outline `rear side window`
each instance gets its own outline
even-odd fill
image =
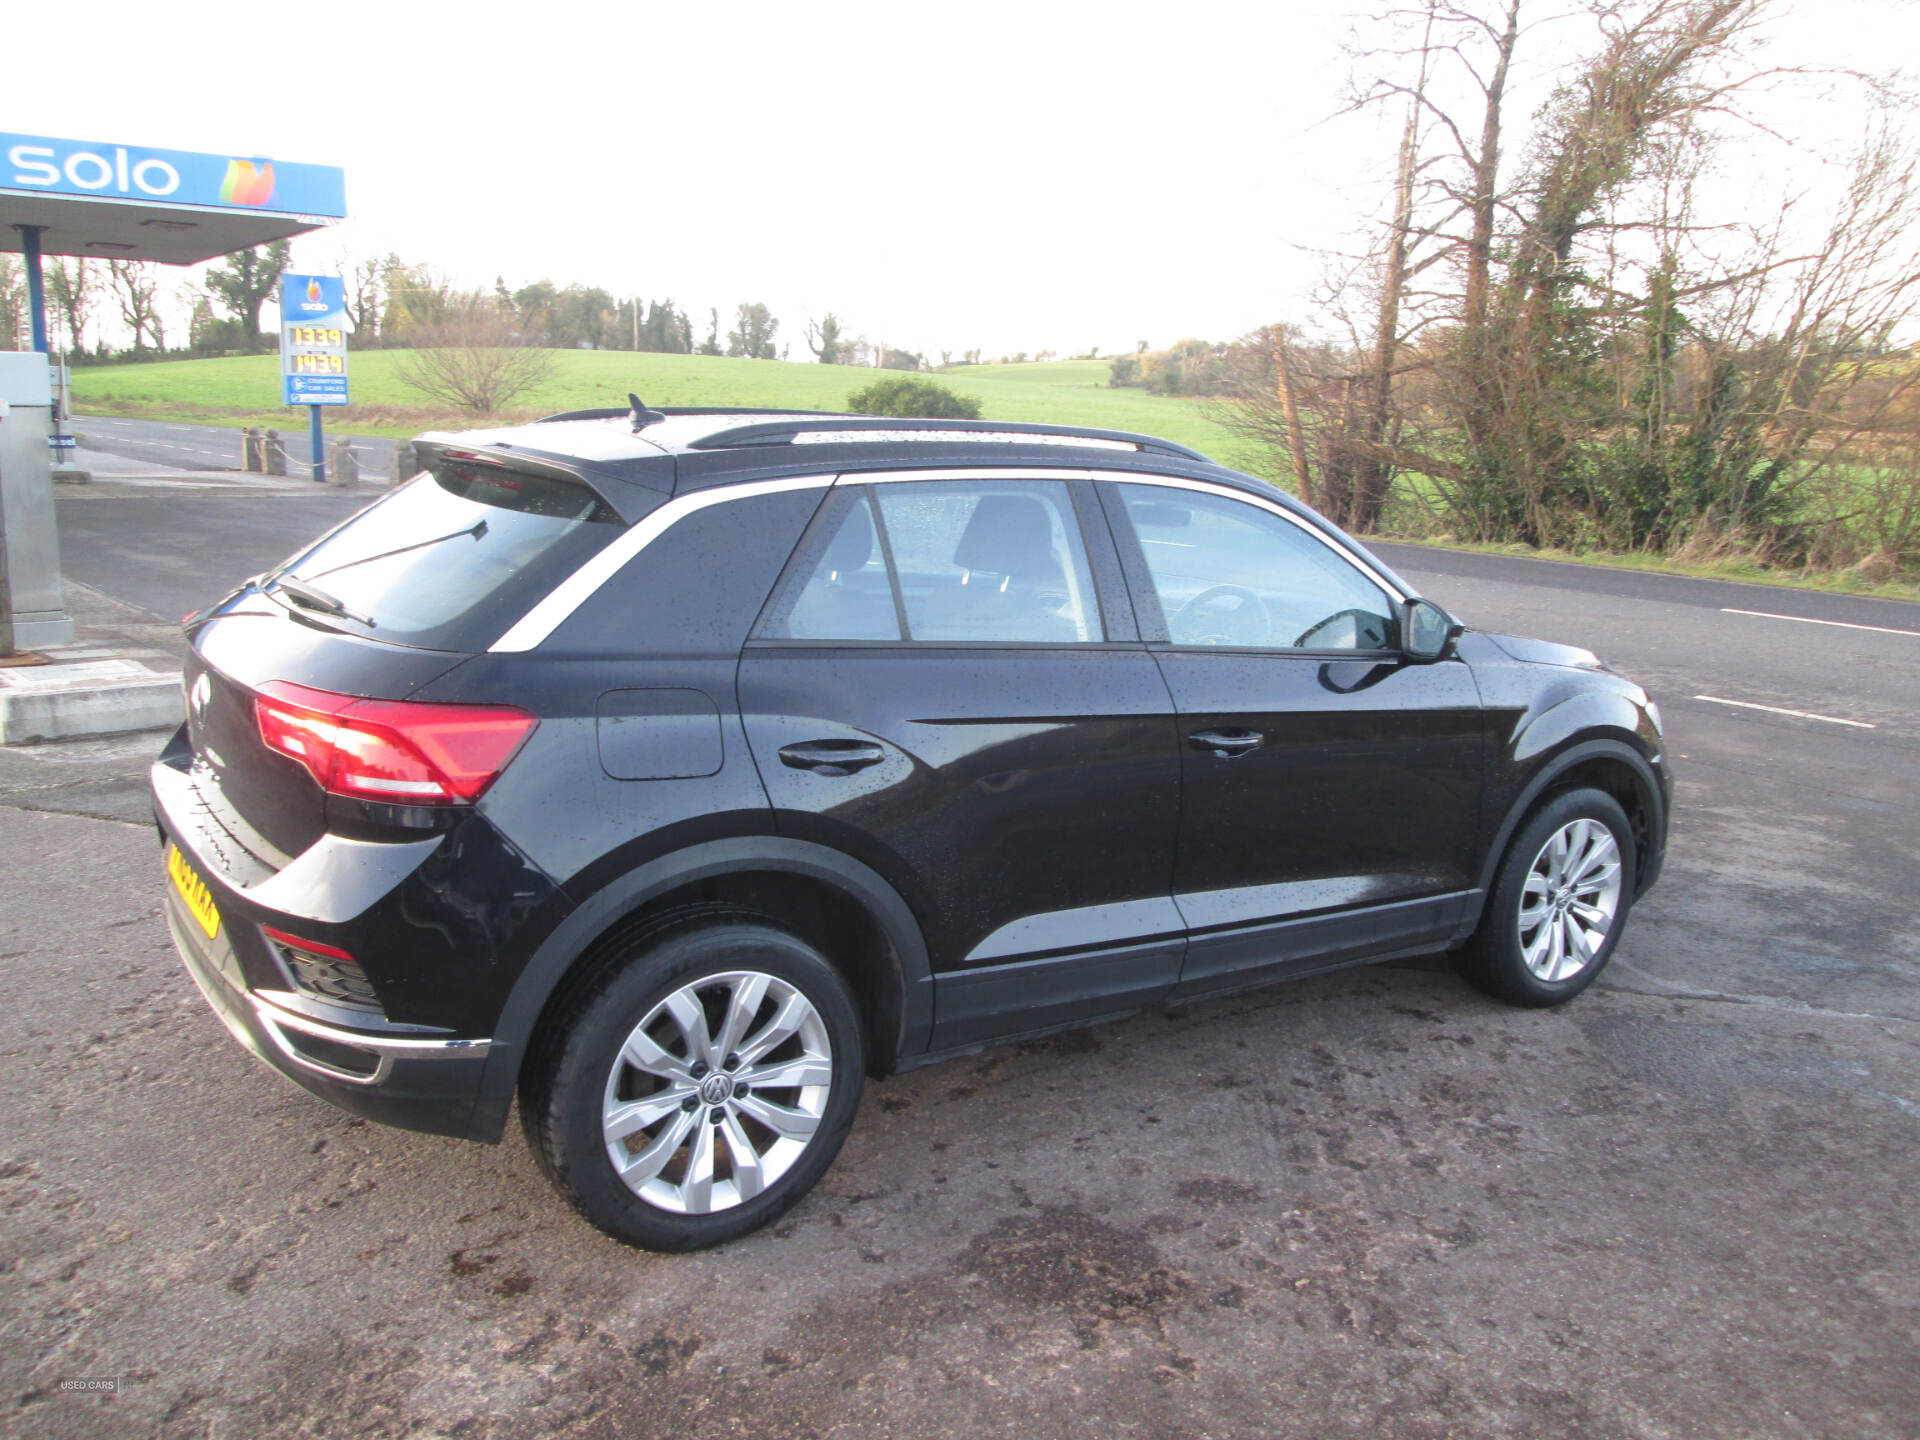
[[[896,640],[902,639],[887,568],[878,539],[868,495],[858,490],[824,519],[828,540],[797,593],[787,605],[782,633],[785,638],[805,639]]]
[[[1062,481],[971,481],[888,484],[875,489],[898,576],[912,639],[1015,643],[1096,641],[1103,638],[1088,563],[1067,486]]]
[[[352,519],[280,571],[339,604],[343,614],[309,605],[296,608],[309,619],[372,638],[411,646],[452,651],[482,651],[548,592],[621,532],[624,523],[590,488],[570,480],[489,466],[470,466],[443,462]]]
[[[1097,599],[1071,496],[1065,482],[1042,480],[910,482],[839,488],[779,591],[761,627],[762,638],[832,641],[897,640],[967,643],[1086,643],[1104,639]]]

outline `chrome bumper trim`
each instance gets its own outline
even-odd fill
[[[394,1059],[427,1060],[446,1058],[484,1058],[490,1050],[491,1039],[452,1039],[379,1037],[326,1024],[278,1006],[256,992],[248,992],[247,997],[263,1030],[289,1062],[336,1080],[363,1085],[377,1085],[389,1077]],[[378,1057],[373,1072],[361,1074],[328,1065],[300,1051],[284,1034],[289,1029]]]

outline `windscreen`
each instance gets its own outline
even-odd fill
[[[624,529],[620,517],[587,486],[569,480],[492,466],[442,462],[355,517],[269,578],[264,587],[303,618],[388,642],[438,650],[483,651],[535,603]]]

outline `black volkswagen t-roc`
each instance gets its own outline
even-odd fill
[[[1657,710],[1644,691],[1576,649],[1465,630],[1335,527],[1271,487],[1152,437],[1038,426],[640,408],[421,439],[422,474],[189,621],[188,718],[151,771],[174,937],[195,980],[237,1040],[315,1095],[385,1123],[497,1142],[517,1092],[525,1132],[555,1184],[592,1222],[629,1243],[678,1250],[727,1240],[785,1211],[825,1172],[850,1126],[865,1075],[879,1076],[1011,1037],[1380,958],[1452,949],[1470,981],[1517,1004],[1555,1005],[1593,981],[1662,861],[1671,791]]]

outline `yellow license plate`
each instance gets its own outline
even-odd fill
[[[169,846],[167,861],[168,874],[192,915],[210,939],[216,936],[219,928],[220,918],[209,889],[184,858],[178,847]]]

